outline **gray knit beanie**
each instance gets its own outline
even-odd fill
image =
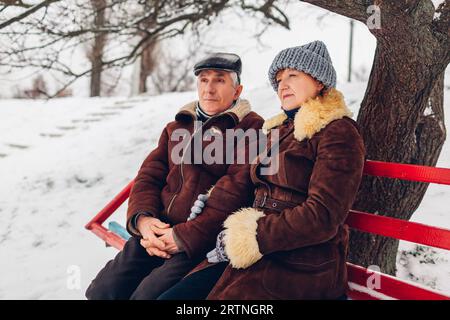
[[[276,79],[277,72],[283,69],[289,68],[304,72],[310,75],[317,80],[323,83],[326,88],[336,87],[336,72],[334,68],[329,54],[325,44],[321,41],[313,41],[313,42],[300,46],[284,49],[274,59],[268,73],[271,84],[276,92],[278,89],[278,85]]]

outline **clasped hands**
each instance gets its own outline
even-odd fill
[[[174,254],[180,252],[180,251],[174,240],[173,233],[173,228],[168,224],[156,218],[143,216],[138,218],[137,224],[137,228],[143,237],[140,241],[141,246],[145,248],[147,252],[150,256],[157,256],[162,258],[169,259]]]
[[[171,228],[169,224],[163,222],[157,218],[144,216],[139,218],[137,223],[137,227],[143,238],[141,239],[140,243],[146,250],[150,256],[157,256],[168,259],[173,254],[180,252],[180,250],[175,242],[173,235],[173,228]],[[207,253],[207,258],[210,263],[224,262],[229,261],[228,257],[225,251],[225,241],[224,243],[225,232],[223,231],[218,234],[216,241],[216,246],[214,249]],[[193,220],[201,213],[208,199],[208,195],[204,194],[200,194],[191,209],[191,213],[187,221]]]

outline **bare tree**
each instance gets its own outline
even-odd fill
[[[0,29],[6,28],[8,26],[14,23],[22,20],[33,14],[41,9],[46,7],[53,3],[57,2],[62,0],[44,0],[37,4],[32,4],[24,2],[21,0],[0,0],[0,12],[4,11],[9,7],[18,7],[26,9],[18,14],[0,23]]]
[[[40,99],[48,97],[48,91],[46,82],[44,78],[41,74],[40,74],[33,78],[31,88],[26,89],[22,89],[17,87],[15,89],[14,98],[19,99]]]
[[[90,0],[78,0],[70,2],[58,1],[42,10],[17,21],[0,30],[0,36],[5,37],[8,46],[0,47],[0,66],[7,67],[10,73],[16,68],[33,67],[59,73],[68,79],[60,91],[81,77],[91,74],[94,66],[82,69],[66,62],[65,55],[93,39],[100,34],[107,34],[111,39],[105,46],[101,63],[102,70],[118,67],[124,67],[133,63],[139,57],[144,57],[143,62],[146,63],[147,50],[158,41],[176,36],[188,31],[193,31],[212,22],[221,12],[231,8],[240,8],[250,14],[255,14],[267,24],[275,23],[288,27],[289,23],[287,19],[275,5],[273,1],[262,1],[260,5],[247,5],[247,1],[231,0],[199,1],[177,0],[164,1],[156,0],[135,0],[131,1],[119,0],[109,0],[104,8],[110,12],[110,18],[102,25],[86,26],[86,21],[93,21],[98,11],[93,12]],[[96,63],[94,68],[101,68]]]
[[[92,97],[101,95],[101,79],[104,50],[107,39],[107,32],[99,32],[94,35],[93,45],[88,52],[88,58],[91,63],[90,95]],[[100,30],[105,26],[106,10],[106,6],[107,4],[106,0],[91,0],[92,7],[95,13],[93,25],[95,26],[93,27]]]
[[[175,53],[167,48],[168,44],[163,42],[155,51],[155,54],[158,58],[158,63],[155,67],[149,78],[149,83],[150,85],[149,92],[153,94],[160,94],[166,92],[179,92],[193,90],[195,87],[195,79],[192,71],[192,67],[199,58],[199,51],[195,43],[191,43],[189,47],[184,48],[183,53]]]
[[[148,76],[151,74],[155,67],[157,58],[155,52],[157,48],[159,40],[153,39],[149,39],[143,44],[143,48],[141,52],[140,59],[140,64],[139,85],[138,92],[143,93],[147,92],[147,86],[146,84]],[[147,20],[146,23],[146,29],[151,29],[156,21],[152,20]],[[141,31],[138,33],[143,40],[146,36],[145,32]]]
[[[139,93],[145,93],[148,91],[147,84],[147,80],[150,74],[154,71],[156,63],[157,58],[155,53],[157,46],[157,41],[150,41],[144,48],[140,57],[140,63],[139,86]],[[159,61],[159,63],[164,63],[163,61]]]

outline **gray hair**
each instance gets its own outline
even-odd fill
[[[233,72],[229,72],[231,77],[232,78],[234,87],[238,86],[240,84],[239,81],[238,77],[236,72],[232,71]]]
[[[229,73],[233,83],[233,86],[236,87],[239,85],[240,85],[240,83],[237,73],[233,71],[226,71]],[[199,75],[197,77],[201,74],[199,72]]]

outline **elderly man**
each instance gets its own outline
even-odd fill
[[[185,105],[177,114],[174,121],[167,124],[162,133],[157,146],[145,159],[139,171],[130,195],[127,217],[127,230],[133,235],[120,253],[103,268],[92,282],[86,292],[87,299],[154,299],[179,281],[204,258],[206,253],[214,248],[216,236],[228,214],[239,208],[252,203],[253,189],[249,175],[249,157],[242,163],[223,161],[205,161],[203,154],[216,140],[211,138],[198,140],[198,133],[210,131],[221,136],[220,144],[229,146],[225,132],[231,130],[247,131],[260,129],[264,120],[251,110],[249,102],[239,98],[243,88],[240,83],[241,63],[239,56],[227,53],[214,53],[194,65],[194,73],[197,77],[198,100]],[[196,217],[195,210],[190,215],[190,211],[197,199],[209,191],[209,197],[202,214]],[[233,150],[237,153],[243,153],[248,156],[248,149],[256,144],[242,135],[245,143]],[[179,158],[180,137],[184,136],[182,152]],[[224,150],[222,154],[224,160],[228,151]]]

